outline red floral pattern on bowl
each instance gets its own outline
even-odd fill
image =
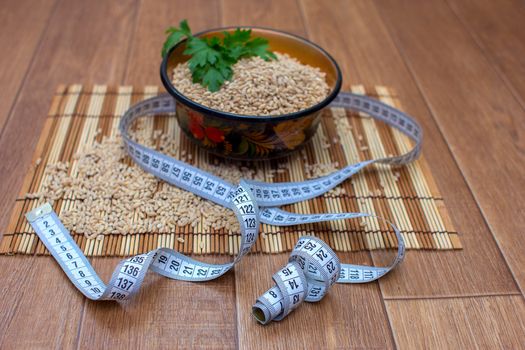
[[[238,159],[272,158],[276,155],[283,156],[295,150],[304,144],[315,132],[320,121],[320,111],[311,115],[299,119],[272,122],[256,123],[245,123],[231,120],[212,115],[204,115],[189,108],[177,101],[177,117],[181,128],[190,139],[213,153]]]

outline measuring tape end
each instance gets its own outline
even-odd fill
[[[265,305],[257,301],[252,307],[252,316],[254,317],[256,321],[263,325],[267,324],[271,321],[271,317],[269,312]]]
[[[27,220],[31,223],[46,215],[51,213],[53,211],[52,206],[48,203],[46,203],[42,205],[25,214]]]

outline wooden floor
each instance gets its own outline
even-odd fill
[[[160,84],[158,70],[164,29],[186,17],[195,31],[223,25],[264,25],[306,36],[331,52],[342,66],[346,90],[352,84],[393,86],[407,111],[418,118],[425,131],[424,151],[463,243],[463,251],[437,252],[410,251],[401,267],[378,283],[352,286],[338,284],[322,302],[303,306],[284,321],[262,328],[251,319],[250,308],[256,296],[269,286],[271,274],[286,261],[286,255],[249,255],[231,274],[205,285],[177,282],[151,275],[137,298],[123,304],[88,301],[68,283],[58,265],[51,258],[26,256],[0,256],[0,348],[173,348],[177,347],[238,348],[434,348],[525,348],[525,337],[525,95],[525,4],[522,0],[418,1],[399,0],[357,1],[277,0],[133,1],[3,0],[0,9],[0,88],[0,231],[5,229],[11,206],[21,185],[56,86],[61,83]],[[362,253],[348,253],[341,258],[354,263],[382,263],[382,255]],[[92,259],[96,270],[107,280],[118,259]]]

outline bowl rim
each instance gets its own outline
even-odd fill
[[[173,51],[187,39],[181,41],[171,48],[163,58],[161,63],[160,70],[161,80],[168,93],[180,102],[194,109],[203,113],[231,120],[236,120],[266,122],[276,122],[286,120],[294,120],[314,113],[326,107],[339,93],[342,85],[342,74],[339,66],[335,60],[328,52],[318,45],[303,37],[287,32],[266,27],[254,26],[229,26],[225,27],[213,28],[195,34],[194,36],[198,36],[212,32],[236,29],[238,28],[245,29],[260,29],[286,35],[303,42],[308,45],[312,46],[326,56],[336,69],[336,79],[335,86],[325,99],[318,103],[305,109],[295,112],[280,115],[270,116],[242,115],[218,110],[205,106],[194,101],[184,95],[176,89],[168,75],[167,68],[169,59]]]

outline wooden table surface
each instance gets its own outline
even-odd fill
[[[335,286],[323,302],[303,306],[284,321],[261,327],[249,316],[253,300],[269,286],[272,273],[286,261],[286,254],[249,256],[236,269],[219,280],[203,284],[176,282],[150,274],[136,299],[123,303],[89,301],[73,288],[52,258],[27,256],[0,256],[0,348],[182,348],[193,347],[218,348],[429,348],[525,348],[525,110],[525,2],[518,0],[467,0],[425,1],[393,0],[363,1],[271,0],[134,1],[3,0],[0,10],[0,88],[0,230],[5,230],[10,210],[27,169],[55,87],[61,83],[160,84],[158,69],[165,28],[187,18],[195,31],[226,25],[255,25],[273,27],[307,37],[330,51],[342,67],[346,90],[351,84],[386,85],[395,88],[405,109],[422,123],[425,133],[424,152],[465,248],[460,251],[410,251],[401,267],[377,283]],[[382,259],[377,253],[344,253],[343,260],[356,263],[379,263]],[[118,260],[114,258],[92,259],[96,269],[106,281]]]

